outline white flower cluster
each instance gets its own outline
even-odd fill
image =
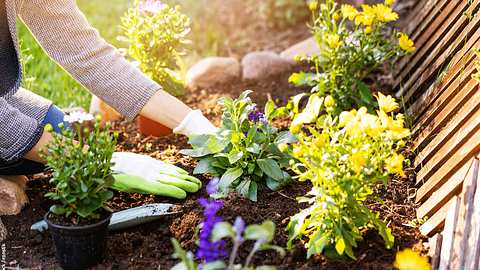
[[[69,114],[64,116],[64,121],[72,124],[73,123],[82,123],[85,121],[92,121],[94,118],[95,117],[91,114],[79,111],[75,111],[77,112],[72,112]]]

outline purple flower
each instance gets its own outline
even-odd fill
[[[204,219],[201,225],[202,227],[200,231],[199,238],[199,247],[196,254],[197,258],[207,263],[212,262],[227,256],[225,248],[225,242],[221,240],[215,242],[211,242],[210,237],[213,230],[216,224],[223,221],[222,217],[217,216],[217,212],[223,207],[223,202],[219,200],[213,200],[204,198],[200,198],[199,202],[204,208]]]
[[[245,224],[244,220],[240,217],[236,217],[233,227],[234,227],[236,233],[236,237],[238,241],[243,241],[243,237],[242,236],[243,232],[245,229]]]
[[[155,0],[144,0],[143,2],[142,0],[138,7],[140,12],[140,13],[149,15],[151,14],[155,14],[167,7],[167,5],[162,3],[161,1]]]
[[[253,122],[257,123],[261,123],[267,126],[268,122],[265,117],[265,115],[261,112],[256,110],[252,110],[248,115],[248,119]]]

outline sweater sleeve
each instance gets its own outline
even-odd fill
[[[23,113],[8,103],[4,98],[0,98],[0,159],[7,162],[17,160],[24,156],[29,151],[30,151],[39,140],[43,132],[43,126],[35,119]]]
[[[82,84],[88,89],[129,119],[135,118],[148,101],[161,87],[143,74],[140,70],[130,63],[113,47],[100,37],[98,31],[90,26],[82,12],[78,9],[75,0],[22,0],[19,15],[49,55],[70,73]]]

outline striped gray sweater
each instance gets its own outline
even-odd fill
[[[21,70],[18,59],[19,51],[16,28],[16,20],[17,16],[21,18],[48,54],[76,79],[88,89],[129,119],[135,118],[147,102],[161,87],[156,83],[145,76],[134,66],[121,56],[118,51],[102,39],[96,30],[89,25],[86,19],[76,5],[75,0],[0,0],[4,2],[5,6],[0,13],[3,23],[8,23],[8,29],[0,30],[0,56],[7,53],[9,57],[1,58],[0,71],[0,136],[0,160],[11,161],[19,159],[36,144],[43,131],[41,124],[51,103],[44,99],[30,92],[20,88],[21,76]],[[10,41],[5,42],[6,38],[5,33],[10,35]],[[12,64],[16,76],[12,79]],[[15,46],[13,50],[4,44],[9,44]],[[2,69],[11,70],[5,73]]]

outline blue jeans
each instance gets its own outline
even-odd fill
[[[0,160],[0,175],[27,175],[36,174],[44,171],[46,167],[42,164],[29,160],[25,159],[21,159],[13,162],[5,162]],[[65,127],[69,127],[70,125],[63,121],[65,115],[57,106],[53,105],[49,108],[45,118],[41,124],[43,126],[47,124],[51,124],[53,128],[54,132],[60,133],[62,131],[59,127],[59,123],[64,123]]]

